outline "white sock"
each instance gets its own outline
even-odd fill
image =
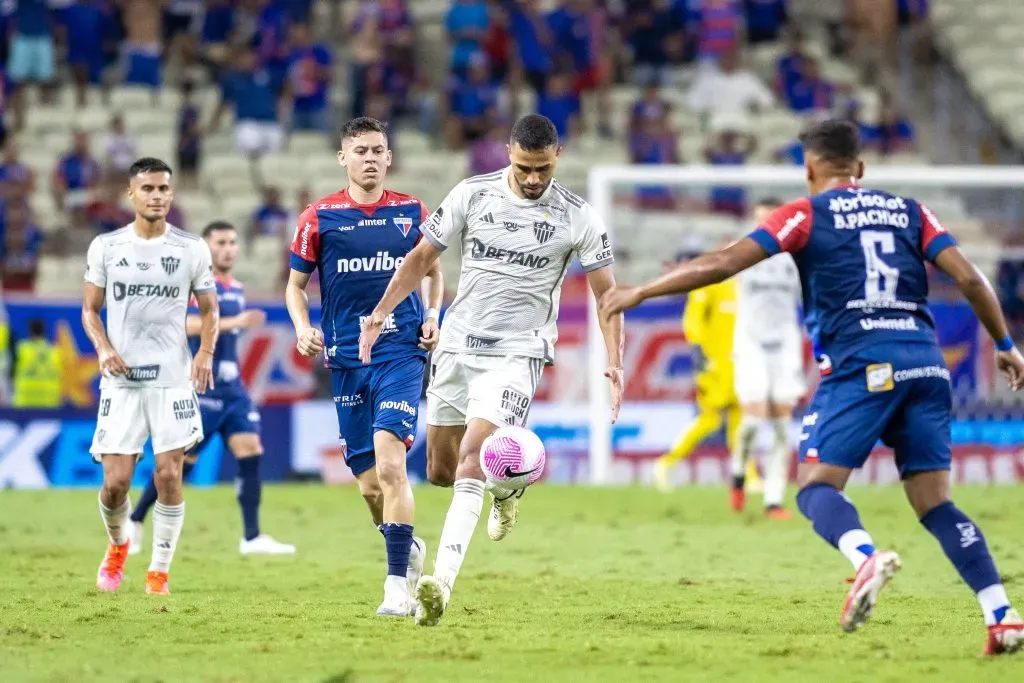
[[[131,506],[129,498],[126,496],[124,502],[118,507],[114,509],[107,508],[103,503],[101,498],[99,504],[99,509],[107,531],[110,542],[115,545],[122,545],[128,542],[130,530],[129,525],[129,519]]]
[[[385,581],[384,588],[385,598],[397,594],[398,596],[408,598],[408,582],[406,578],[401,576],[388,575]]]
[[[843,534],[839,539],[838,544],[838,550],[851,561],[855,572],[857,572],[870,555],[864,553],[859,549],[868,546],[873,550],[875,545],[869,533],[862,529],[854,529]]]
[[[787,420],[776,419],[772,421],[774,440],[765,470],[764,483],[764,506],[779,506],[783,504],[788,477],[791,454],[791,447],[789,441],[789,425]]]
[[[977,595],[979,602],[983,611],[985,624],[987,626],[995,625],[998,621],[995,612],[1001,608],[1004,613],[1009,606],[1010,603],[1003,584],[994,584],[978,592]]]
[[[763,418],[742,415],[734,447],[730,455],[731,474],[734,478],[744,476],[747,461],[751,453],[759,431],[764,422]]]
[[[184,502],[178,505],[167,505],[157,502],[153,509],[153,524],[152,559],[148,571],[168,572],[183,525],[185,510]]]
[[[474,479],[460,479],[455,481],[453,499],[446,517],[439,544],[435,561],[434,576],[451,591],[459,572],[482,510],[484,499],[484,482]]]

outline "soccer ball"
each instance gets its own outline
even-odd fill
[[[480,463],[490,489],[501,491],[520,491],[542,478],[546,457],[544,446],[536,434],[527,429],[514,426],[505,426],[498,429],[485,440],[480,450]]]

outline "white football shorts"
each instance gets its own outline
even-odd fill
[[[235,129],[235,143],[238,151],[247,156],[273,154],[281,149],[284,139],[284,131],[278,123],[247,120],[237,122]]]
[[[178,387],[134,387],[116,386],[101,389],[96,430],[90,451],[97,461],[105,454],[141,454],[146,440],[151,437],[154,454],[181,448],[187,450],[203,439],[203,428],[197,398],[190,384]]]
[[[437,351],[432,358],[427,396],[427,424],[437,426],[466,425],[472,418],[480,418],[499,426],[506,425],[525,426],[534,395],[540,383],[544,366],[543,359],[520,356],[493,356]]]
[[[741,404],[771,402],[783,405],[795,405],[806,391],[803,369],[802,341],[797,339],[773,344],[760,344],[752,340],[742,342],[738,340],[734,347],[734,385],[737,398]]]

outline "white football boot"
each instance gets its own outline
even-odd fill
[[[495,541],[501,540],[508,535],[517,523],[519,499],[525,494],[525,489],[512,493],[503,498],[498,498],[492,490],[492,504],[487,526],[488,534],[491,539]]]
[[[144,536],[144,524],[140,522],[131,522],[129,533],[129,546],[128,555],[135,555],[141,553]]]
[[[417,585],[415,597],[416,602],[415,623],[421,626],[435,626],[444,614],[451,592],[444,583],[432,576],[426,575],[421,577]]]
[[[901,568],[901,560],[897,553],[890,551],[876,551],[861,566],[854,579],[843,608],[840,624],[846,632],[853,632],[870,618],[880,592]]]
[[[424,540],[418,537],[413,537],[407,574],[408,593],[410,600],[414,600],[417,585],[421,576],[422,576],[427,554],[427,546]]]
[[[389,576],[385,580],[384,599],[376,611],[376,615],[380,617],[398,617],[403,618],[411,616],[413,607],[406,581],[399,576]]]
[[[244,555],[254,554],[263,555],[291,555],[296,553],[296,546],[279,542],[272,537],[266,534],[261,534],[251,540],[241,539],[239,546],[239,552]]]

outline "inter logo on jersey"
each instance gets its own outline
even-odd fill
[[[545,221],[541,221],[533,223],[533,231],[537,241],[541,244],[545,244],[554,236],[555,227]]]
[[[407,217],[400,216],[392,219],[396,227],[401,231],[402,235],[407,237],[412,226],[412,219]]]
[[[161,258],[161,264],[167,275],[174,275],[180,264],[180,259],[169,256],[165,256]]]

